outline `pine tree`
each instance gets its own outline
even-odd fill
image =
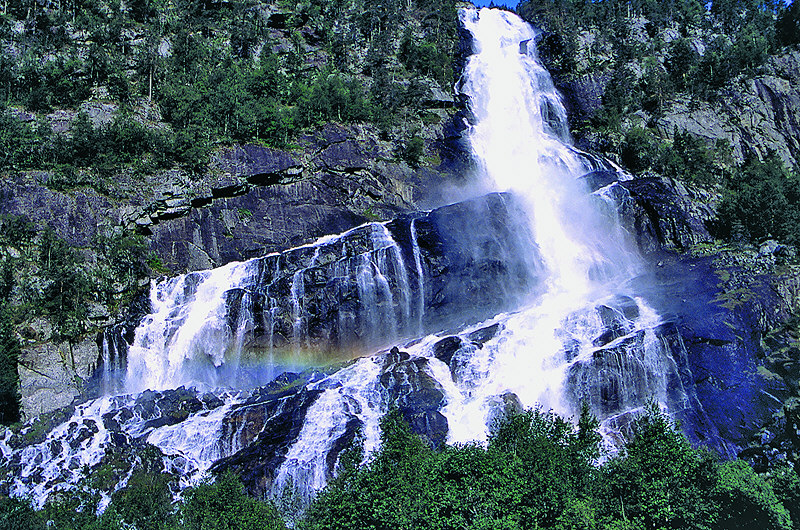
[[[16,337],[13,324],[9,313],[4,302],[0,307],[0,424],[7,425],[19,421],[20,417],[20,409],[19,380],[17,368],[20,351],[20,345]]]

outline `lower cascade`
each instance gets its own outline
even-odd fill
[[[0,440],[7,473],[3,479],[14,496],[32,495],[40,506],[53,491],[75,485],[100,468],[113,477],[107,492],[124,486],[135,466],[150,458],[159,469],[180,475],[183,487],[225,470],[235,470],[252,494],[297,497],[300,508],[335,474],[339,454],[359,438],[366,460],[380,445],[379,419],[394,406],[430,445],[486,440],[496,417],[536,405],[575,418],[584,402],[600,420],[610,447],[623,435],[631,415],[653,400],[688,426],[709,422],[690,378],[688,354],[679,330],[651,306],[651,290],[641,288],[645,266],[619,213],[631,199],[623,185],[625,173],[570,146],[564,108],[549,76],[536,59],[535,31],[512,13],[490,9],[463,9],[459,18],[473,38],[474,53],[468,60],[459,90],[470,101],[469,141],[476,164],[477,193],[471,199],[382,223],[371,223],[283,252],[152,282],[148,313],[141,321],[130,344],[112,329],[103,338],[102,397],[63,412],[49,432],[34,423]]]

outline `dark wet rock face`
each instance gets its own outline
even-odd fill
[[[442,208],[414,217],[401,217],[384,225],[368,224],[319,245],[303,247],[257,260],[258,272],[249,284],[228,293],[229,319],[234,323],[241,312],[251,310],[255,324],[249,342],[267,347],[285,348],[293,344],[309,345],[324,351],[339,348],[356,348],[365,351],[389,344],[401,337],[413,337],[487,318],[500,310],[517,305],[538,283],[536,255],[524,250],[531,247],[530,235],[515,199],[508,194],[491,194],[484,197]]]
[[[430,360],[423,358],[411,358],[408,353],[401,352],[395,348],[384,358],[384,366],[380,381],[381,386],[385,389],[386,398],[390,406],[396,406],[414,432],[422,436],[432,447],[440,447],[446,440],[448,429],[447,419],[439,411],[444,404],[445,396],[442,386],[425,370]]]
[[[267,491],[290,446],[296,440],[305,420],[307,410],[320,395],[323,390],[308,390],[303,386],[299,391],[285,395],[278,393],[275,397],[256,396],[236,409],[226,417],[223,438],[230,440],[232,448],[242,447],[237,452],[216,462],[211,469],[214,474],[232,470],[240,476],[246,488],[253,494],[262,494]]]
[[[666,322],[664,343],[671,351],[685,389],[693,391],[696,399],[691,395],[684,412],[683,429],[692,441],[708,444],[731,456],[749,444],[752,433],[760,430],[782,406],[782,400],[794,392],[783,378],[774,376],[765,362],[762,337],[790,316],[796,307],[797,300],[785,293],[786,277],[775,273],[774,263],[752,251],[718,251],[704,256],[658,255],[649,273],[638,280],[639,292]]]

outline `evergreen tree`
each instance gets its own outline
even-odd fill
[[[5,302],[0,302],[0,424],[7,425],[19,421],[21,412],[20,405],[18,363],[21,347],[16,335],[12,319]]]
[[[800,2],[795,1],[786,6],[778,18],[776,24],[776,28],[777,38],[780,44],[786,46],[800,43]]]
[[[217,477],[214,482],[197,486],[188,492],[182,509],[183,527],[189,530],[226,530],[234,528],[242,530],[285,530],[286,526],[280,518],[274,506],[268,501],[261,501],[248,497],[239,478],[230,472]]]

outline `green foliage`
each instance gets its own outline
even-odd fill
[[[47,522],[47,528],[52,528],[56,530],[93,530],[98,527],[97,509],[101,499],[99,493],[80,490],[71,490],[57,493],[46,503],[42,512],[43,517]]]
[[[487,448],[474,445],[447,447],[434,452],[413,434],[397,410],[387,414],[382,422],[382,449],[364,468],[356,467],[361,454],[357,449],[343,457],[339,475],[315,500],[302,523],[301,528],[520,528],[549,527],[558,524],[577,527],[595,518],[595,503],[585,495],[591,488],[597,471],[591,463],[597,454],[596,421],[587,413],[581,417],[579,430],[556,415],[537,410],[509,418],[497,427]]]
[[[0,424],[7,425],[20,420],[20,397],[19,390],[18,363],[21,347],[16,335],[14,325],[6,303],[3,300],[0,304]]]
[[[647,129],[636,127],[627,131],[625,138],[620,147],[620,158],[624,166],[632,172],[639,173],[651,167],[654,161],[659,159],[660,143],[656,137]]]
[[[762,477],[758,476],[746,462],[739,460],[722,463],[718,468],[718,476],[715,492],[720,508],[718,527],[726,529],[735,529],[749,526],[764,529],[792,529],[792,523],[789,513],[779,501],[772,488]]]
[[[45,521],[41,513],[35,511],[27,501],[0,495],[0,530],[43,530],[46,528]]]
[[[743,237],[748,241],[758,242],[766,238],[774,238],[790,244],[800,244],[800,179],[795,171],[789,171],[775,154],[771,154],[762,161],[755,157],[751,157],[726,180],[722,202],[719,208],[720,232],[723,237]]]
[[[16,94],[27,107],[36,111],[48,110],[54,107],[72,107],[90,96],[89,85],[86,81],[86,65],[79,59],[58,57],[42,64],[34,61],[23,63],[20,73],[20,78],[24,80]]]
[[[21,248],[31,243],[36,235],[36,227],[25,215],[0,215],[0,240],[3,244],[17,248]]]
[[[765,477],[768,483],[772,488],[781,503],[789,512],[794,528],[800,527],[800,477],[792,466],[787,461],[785,464],[774,469]]]
[[[534,410],[505,418],[494,428],[487,447],[472,445],[449,447],[433,452],[412,433],[397,411],[388,413],[383,422],[383,446],[374,459],[360,468],[361,453],[358,447],[343,454],[339,475],[321,492],[300,523],[299,528],[456,528],[507,529],[540,528],[577,529],[744,528],[756,521],[763,528],[791,528],[787,510],[780,504],[794,498],[797,475],[771,479],[782,486],[775,490],[742,461],[718,463],[707,451],[694,449],[666,415],[653,404],[635,421],[631,438],[622,454],[598,466],[599,449],[598,422],[584,405],[577,428],[553,413]]]
[[[366,121],[371,116],[372,111],[361,86],[355,79],[349,78],[337,73],[322,72],[314,81],[310,87],[301,89],[298,104],[298,120],[301,125],[315,125],[330,121],[348,122],[357,121]]]
[[[676,129],[673,136],[671,147],[663,146],[657,162],[657,169],[663,174],[677,179],[699,184],[712,184],[718,181],[724,172],[720,159],[724,153],[730,150],[726,143],[719,144],[712,148],[706,145],[706,141],[687,132],[682,132]]]
[[[184,156],[175,154],[175,137],[169,130],[149,128],[122,112],[107,126],[95,128],[86,113],[80,111],[73,122],[69,136],[54,133],[48,126],[41,124],[30,125],[15,119],[7,111],[0,115],[0,126],[6,125],[7,129],[0,129],[0,148],[4,148],[4,154],[0,154],[0,169],[23,169],[48,168],[52,172],[47,185],[54,189],[63,190],[82,185],[97,185],[96,181],[81,173],[77,168],[92,167],[100,173],[113,171],[135,162],[144,163],[151,169],[168,166],[176,159],[181,162]]]
[[[191,530],[225,530],[233,528],[244,530],[279,530],[287,528],[271,503],[259,501],[247,496],[238,477],[228,472],[220,476],[212,483],[197,486],[188,492],[182,509],[183,523],[182,527]]]
[[[401,157],[412,167],[418,167],[420,163],[420,160],[424,152],[424,140],[417,136],[413,136],[405,145],[401,153]]]
[[[776,32],[779,43],[784,46],[796,44],[800,43],[800,3],[793,2],[784,8],[777,21],[776,26]]]
[[[0,113],[0,169],[29,167],[37,164],[38,160],[35,156],[35,151],[30,148],[36,144],[36,136],[33,128],[17,119],[12,115],[9,109],[3,109]]]
[[[88,184],[105,193],[112,174],[126,169],[149,171],[179,165],[198,174],[207,166],[210,150],[220,144],[254,142],[281,148],[291,147],[302,130],[332,120],[347,123],[377,121],[385,131],[403,121],[418,121],[423,110],[414,76],[429,76],[448,88],[452,83],[451,60],[457,39],[457,18],[454,0],[374,3],[312,0],[284,2],[268,28],[258,3],[208,0],[101,2],[88,0],[43,3],[34,9],[13,1],[4,7],[0,33],[19,53],[0,56],[0,170],[53,169],[52,188],[63,190]],[[117,120],[106,126],[94,128],[85,115],[79,115],[68,134],[57,134],[45,127],[11,118],[7,104],[43,113],[59,108],[76,108],[90,97],[107,95],[121,104]],[[171,127],[154,129],[125,114],[131,109],[141,109],[142,98],[155,102]],[[419,39],[406,39],[398,52],[397,34],[410,26]],[[353,53],[353,44],[366,42],[367,54]],[[15,24],[26,27],[23,33],[12,30]]]
[[[638,173],[650,170],[682,181],[708,185],[718,182],[725,172],[723,154],[731,149],[724,142],[709,148],[704,140],[689,133],[675,130],[671,141],[659,139],[649,128],[634,127],[627,130],[625,137],[620,146],[620,159],[623,165],[632,172]]]
[[[112,305],[125,302],[124,295],[137,292],[139,281],[149,277],[155,257],[142,236],[120,233],[112,235],[98,235],[95,239],[93,248],[103,257],[93,270],[93,279],[97,293],[105,298],[105,303]],[[120,293],[123,297],[121,301]]]
[[[603,472],[608,485],[608,510],[617,518],[626,519],[645,528],[712,528],[717,514],[717,507],[709,495],[715,483],[715,462],[707,452],[695,450],[665,415],[661,414],[655,406],[651,406],[647,412],[635,421],[633,438],[626,444],[624,458],[613,459]]]
[[[713,107],[721,99],[728,97],[722,90],[742,76],[756,76],[761,67],[780,46],[799,41],[798,8],[770,0],[721,0],[706,4],[698,0],[660,2],[651,0],[586,2],[578,0],[524,0],[516,9],[529,22],[545,30],[537,41],[538,51],[558,81],[574,81],[582,88],[589,78],[602,84],[602,105],[596,110],[587,109],[573,119],[572,128],[596,150],[615,156],[632,171],[653,171],[698,184],[712,186],[721,183],[724,155],[715,145],[707,145],[683,131],[668,140],[658,126],[661,116],[672,109],[679,110],[687,103],[692,110],[698,103]]]
[[[81,267],[82,259],[77,250],[62,240],[48,227],[42,232],[39,251],[39,268],[44,284],[36,305],[38,310],[49,317],[55,327],[57,332],[62,338],[75,337],[84,331],[84,320],[86,313],[86,306],[92,295],[92,287]]]
[[[690,81],[697,76],[697,70],[700,60],[700,56],[694,48],[689,39],[681,38],[670,43],[669,50],[665,62],[666,68],[674,85],[677,90],[684,90],[690,86]]]
[[[495,425],[486,446],[474,444],[447,446],[435,451],[414,434],[396,409],[382,419],[382,448],[363,466],[363,442],[359,432],[351,446],[340,454],[336,477],[322,490],[301,519],[291,521],[296,529],[363,529],[367,528],[520,530],[529,528],[641,530],[675,528],[716,529],[742,528],[789,529],[796,514],[800,479],[788,464],[760,477],[744,461],[719,462],[706,451],[695,449],[655,405],[651,405],[633,422],[630,439],[619,455],[598,464],[600,440],[597,421],[584,404],[576,426],[553,413],[537,409],[505,417]],[[0,497],[0,524],[13,522],[14,528],[33,529],[47,528],[104,530],[189,528],[200,530],[286,528],[273,504],[248,497],[239,479],[233,474],[220,475],[216,480],[185,491],[181,502],[173,506],[169,486],[170,478],[148,462],[161,454],[156,450],[142,453],[142,468],[132,474],[126,488],[113,493],[111,504],[100,517],[95,515],[100,497],[97,493],[80,490],[59,493],[50,499],[42,512],[34,512],[26,502]]]
[[[410,429],[397,411],[391,411],[381,421],[383,449],[365,468],[356,468],[353,456],[358,455],[358,448],[350,455],[351,459],[339,474],[319,496],[309,509],[305,520],[301,522],[300,528],[309,529],[338,528],[342,529],[379,527],[412,528],[420,526],[427,518],[425,512],[426,483],[433,478],[428,475],[433,452]]]
[[[499,451],[505,459],[509,459],[517,486],[525,494],[514,501],[514,510],[519,512],[518,523],[522,528],[554,527],[562,516],[572,519],[578,514],[563,515],[568,505],[577,510],[579,505],[591,511],[591,507],[584,496],[591,493],[591,489],[595,483],[596,468],[592,465],[592,457],[596,455],[598,440],[595,430],[598,425],[588,418],[588,409],[584,409],[585,418],[581,420],[582,430],[576,430],[572,424],[552,412],[545,413],[537,409],[510,417],[499,426],[490,439],[489,451]]]
[[[437,80],[445,87],[452,78],[451,59],[448,54],[441,52],[435,43],[424,40],[420,41],[408,30],[401,40],[398,57],[403,65],[413,72],[430,77]]]
[[[128,482],[126,487],[115,492],[112,496],[113,509],[125,523],[133,525],[138,530],[157,530],[170,527],[174,520],[174,515],[171,503],[172,497],[169,487],[170,476],[160,473],[149,473],[141,470],[133,473]]]
[[[0,256],[0,299],[5,300],[11,293],[15,284],[14,279],[14,274],[13,259],[9,256]]]

